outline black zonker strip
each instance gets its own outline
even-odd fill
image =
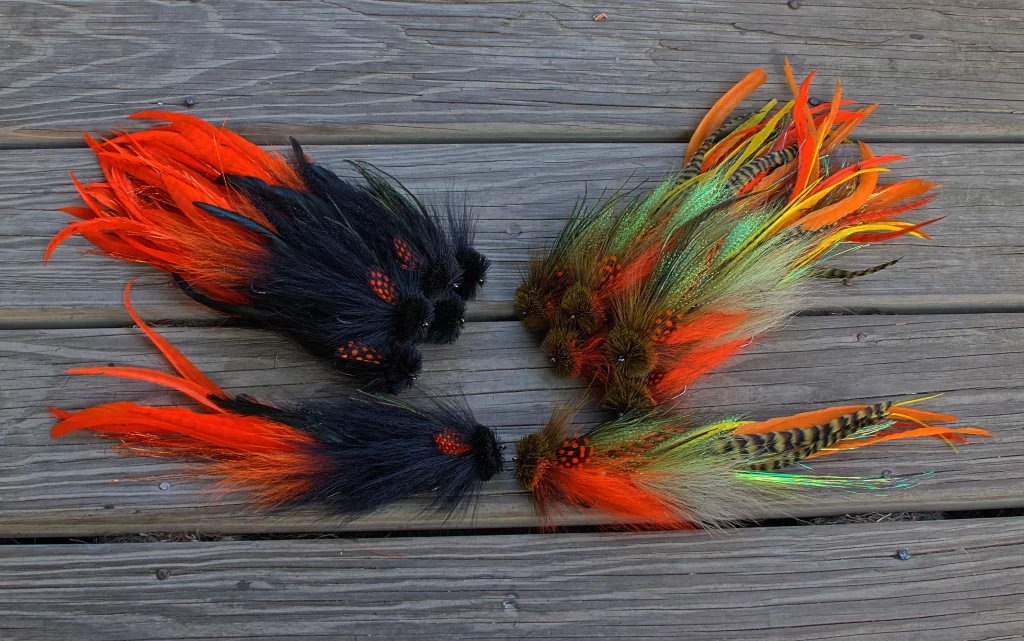
[[[234,223],[271,241],[280,247],[284,248],[288,246],[279,236],[269,229],[248,218],[234,212],[201,202],[195,202],[192,204],[219,219]]]

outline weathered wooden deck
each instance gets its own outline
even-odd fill
[[[595,639],[1021,639],[1024,630],[1024,516],[1024,448],[1024,8],[1018,0],[839,0],[708,2],[624,0],[605,5],[577,2],[255,1],[61,2],[0,2],[0,516],[0,618],[1,639]],[[879,151],[911,155],[896,171],[937,179],[947,187],[924,214],[946,216],[929,243],[910,241],[857,253],[863,265],[904,254],[899,266],[848,286],[826,287],[805,314],[687,392],[694,409],[764,418],[832,403],[944,392],[928,409],[953,412],[996,435],[953,451],[933,442],[899,442],[831,458],[815,467],[824,474],[935,473],[920,487],[883,496],[836,494],[763,508],[764,526],[717,533],[523,533],[538,523],[525,497],[506,476],[490,484],[472,515],[442,524],[416,518],[422,504],[404,504],[349,524],[312,511],[248,514],[233,496],[212,500],[201,484],[161,480],[172,467],[156,460],[115,458],[106,444],[84,436],[49,441],[46,405],[70,408],[121,398],[161,404],[181,400],[143,384],[67,376],[63,369],[99,364],[161,365],[160,358],[129,322],[120,299],[125,282],[139,275],[134,297],[144,317],[176,322],[160,330],[226,389],[278,400],[315,397],[342,389],[336,377],[277,335],[232,326],[186,299],[155,271],[77,253],[87,245],[74,238],[44,267],[42,248],[67,219],[54,209],[76,200],[66,170],[88,179],[98,175],[79,132],[103,135],[132,111],[197,100],[191,111],[271,144],[295,135],[328,165],[349,158],[377,162],[418,191],[464,191],[481,214],[479,244],[497,263],[462,339],[453,347],[428,348],[421,390],[465,392],[479,420],[497,427],[507,442],[540,426],[555,400],[581,387],[550,374],[533,338],[512,322],[510,296],[527,252],[558,231],[577,196],[661,176],[678,164],[683,142],[713,99],[754,66],[767,66],[773,80],[757,96],[786,95],[780,67],[787,54],[800,72],[818,68],[821,91],[841,75],[846,96],[881,105],[859,133]],[[848,512],[875,516],[796,525]],[[195,537],[136,536],[170,532],[225,536]],[[566,525],[600,525],[584,514]],[[274,539],[289,532],[324,540]]]

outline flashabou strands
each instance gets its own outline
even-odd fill
[[[280,407],[244,395],[230,396],[213,383],[164,338],[146,325],[129,304],[130,284],[125,293],[125,304],[132,318],[177,371],[177,376],[153,369],[114,366],[74,369],[68,373],[107,376],[148,381],[180,392],[202,405],[202,411],[174,407],[160,408],[115,401],[74,412],[50,408],[60,420],[50,432],[55,438],[84,428],[120,442],[115,449],[122,454],[169,458],[189,463],[188,475],[217,478],[220,490],[246,490],[250,505],[260,509],[309,504],[325,507],[337,515],[354,516],[370,512],[398,500],[420,495],[432,496],[431,509],[444,516],[452,515],[467,506],[481,485],[503,469],[503,457],[494,430],[477,423],[462,402],[437,400],[431,408],[419,409],[392,398],[362,393],[344,399]]]
[[[780,107],[774,100],[755,112],[728,119],[734,108],[767,79],[764,71],[757,68],[731,90],[709,112],[690,141],[682,169],[644,196],[627,201],[619,195],[593,207],[580,207],[546,252],[533,257],[514,301],[525,329],[548,332],[542,346],[560,376],[584,376],[605,386],[604,405],[626,409],[672,402],[694,381],[767,332],[777,327],[798,309],[811,281],[821,278],[856,278],[890,267],[896,260],[864,270],[850,271],[826,265],[846,249],[905,236],[928,238],[920,229],[938,219],[912,224],[897,217],[928,202],[935,183],[917,178],[883,185],[878,179],[900,155],[875,156],[867,144],[859,143],[859,158],[847,158],[845,140],[876,105],[854,110],[837,85],[832,101],[812,107],[807,99],[813,73],[797,86],[787,63],[786,71],[795,98]]]
[[[933,425],[953,421],[956,417],[907,407],[917,399],[900,403],[836,407],[758,422],[729,418],[706,424],[663,410],[633,411],[585,431],[573,425],[573,410],[557,409],[542,431],[521,438],[516,446],[515,473],[518,484],[528,490],[543,520],[549,525],[560,512],[569,509],[589,509],[605,514],[612,522],[650,528],[721,527],[752,516],[766,501],[826,487],[850,491],[881,491],[913,485],[911,478],[859,478],[780,472],[782,468],[833,453],[897,439],[931,436],[950,442],[966,442],[966,435],[991,436],[987,431],[975,428]]]
[[[441,212],[428,209],[394,179],[369,165],[353,164],[364,181],[351,182],[310,161],[296,142],[289,163],[237,135],[190,116],[165,112],[141,112],[131,118],[160,120],[167,124],[101,141],[85,138],[102,167],[105,180],[87,185],[74,181],[86,205],[62,210],[78,218],[54,237],[45,253],[47,259],[59,244],[76,233],[88,239],[103,255],[149,264],[170,274],[188,295],[215,310],[254,321],[291,336],[315,354],[332,358],[338,369],[374,391],[397,393],[412,383],[420,370],[421,356],[414,346],[421,341],[454,342],[462,328],[465,304],[484,282],[490,262],[472,247],[474,223],[468,208],[451,205]]]

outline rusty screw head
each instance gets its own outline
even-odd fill
[[[166,580],[169,576],[169,571],[162,568],[157,570],[155,574],[157,579],[163,581],[161,580]]]

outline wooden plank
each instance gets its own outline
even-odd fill
[[[1018,213],[1024,145],[877,145],[877,153],[901,152],[912,158],[895,169],[897,176],[927,176],[947,186],[933,203],[913,216],[920,220],[944,215],[948,218],[931,228],[934,241],[907,240],[864,249],[841,260],[844,265],[867,266],[905,255],[898,266],[845,287],[837,283],[822,283],[808,304],[812,310],[949,311],[1024,309],[1024,293],[1017,285],[1024,266],[1018,239],[1024,237],[1024,221]],[[328,166],[343,167],[344,158],[370,160],[390,170],[419,192],[442,200],[446,191],[466,196],[480,214],[478,245],[496,261],[489,283],[471,309],[471,319],[512,318],[511,297],[528,254],[559,231],[577,199],[584,193],[594,197],[617,188],[632,174],[630,185],[660,178],[678,164],[680,145],[592,145],[512,145],[338,146],[313,148],[315,157]],[[5,211],[0,233],[0,322],[5,326],[125,324],[128,320],[121,305],[121,291],[130,277],[143,276],[134,291],[139,307],[151,316],[184,320],[211,320],[218,317],[186,299],[161,272],[79,253],[89,244],[74,238],[58,250],[48,265],[41,264],[46,243],[70,218],[55,209],[78,201],[66,172],[71,168],[83,179],[98,178],[90,152],[83,150],[45,150],[0,153],[0,210]]]
[[[5,2],[0,8],[6,43],[0,62],[0,143],[11,145],[80,144],[79,131],[106,132],[111,121],[139,109],[182,104],[188,95],[196,99],[195,113],[220,120],[226,112],[246,131],[280,143],[288,133],[336,142],[404,141],[591,140],[678,140],[689,133],[715,98],[756,65],[768,67],[774,78],[762,95],[785,97],[782,62],[787,55],[802,74],[820,66],[819,92],[830,95],[833,80],[841,75],[848,97],[886,105],[863,129],[871,137],[971,139],[1024,136],[1020,41],[1024,34],[1024,10],[1016,0],[915,0],[895,6],[883,0],[802,2],[796,10],[777,0],[749,0],[739,3],[628,0],[607,8],[576,0],[565,1],[451,3],[362,0],[233,3],[226,0],[170,3],[152,0],[124,4],[105,0],[97,2]]]
[[[945,393],[927,404],[928,409],[961,414],[963,424],[991,429],[996,438],[977,440],[955,451],[934,439],[892,443],[817,460],[813,469],[822,474],[877,476],[888,470],[897,475],[929,472],[914,489],[879,495],[822,492],[768,506],[751,517],[814,516],[852,512],[953,510],[1024,506],[1024,373],[1020,366],[1024,341],[1024,315],[888,316],[801,317],[779,334],[753,346],[723,371],[711,374],[682,398],[693,411],[717,416],[739,414],[761,419],[833,404]],[[184,402],[180,395],[157,391],[145,384],[94,377],[70,377],[62,372],[69,367],[116,364],[161,367],[161,359],[137,330],[127,329],[11,330],[0,332],[0,444],[0,536],[80,536],[122,532],[195,530],[237,532],[362,530],[526,526],[538,524],[530,505],[507,473],[488,485],[472,513],[444,523],[418,518],[422,503],[403,504],[350,523],[309,509],[254,515],[239,508],[240,496],[210,496],[204,484],[167,477],[175,468],[164,461],[114,456],[108,443],[83,434],[50,441],[47,405],[70,409],[121,399],[160,404]],[[583,384],[554,377],[534,338],[512,323],[468,323],[466,335],[454,347],[428,348],[419,390],[450,394],[462,389],[479,421],[496,427],[507,443],[543,424],[557,400],[575,398]],[[163,333],[225,389],[276,401],[318,398],[341,392],[338,378],[272,334],[233,328],[163,328]],[[565,523],[594,523],[597,515],[568,514]]]
[[[177,639],[354,639],[367,637],[401,639],[623,639],[883,641],[1024,638],[1024,518],[749,529],[719,533],[599,534],[133,544],[0,546],[0,569],[3,573],[0,626],[4,639],[42,641],[73,637],[82,641],[122,638],[150,641]],[[911,553],[908,561],[895,558],[901,548]]]

